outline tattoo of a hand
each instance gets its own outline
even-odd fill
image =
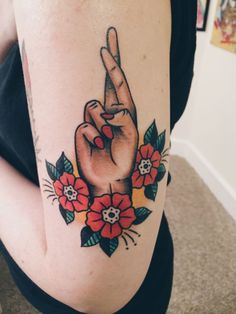
[[[53,197],[52,201],[58,200],[61,214],[67,224],[73,222],[77,212],[86,211],[85,227],[81,230],[81,247],[89,247],[97,245],[110,257],[119,246],[119,239],[123,240],[127,250],[130,241],[136,246],[138,237],[142,236],[135,230],[137,225],[145,221],[152,211],[143,206],[135,208],[132,201],[132,189],[143,189],[145,197],[153,201],[157,198],[158,184],[166,174],[165,158],[168,154],[168,148],[165,150],[165,131],[159,134],[154,120],[145,133],[143,139],[140,139],[137,123],[136,107],[124,72],[121,67],[121,60],[117,32],[112,26],[107,32],[107,46],[101,48],[100,54],[105,70],[105,83],[104,104],[97,100],[91,100],[84,106],[84,121],[75,129],[75,152],[77,168],[80,177],[75,176],[72,162],[62,153],[55,165],[46,161],[47,172],[52,182],[46,179],[44,183],[45,191],[49,193],[48,198]]]

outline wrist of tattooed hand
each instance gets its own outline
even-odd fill
[[[106,194],[120,193],[121,194],[128,194],[131,198],[132,190],[132,184],[131,179],[121,179],[110,183],[104,184],[99,185],[101,186],[90,186],[90,196],[93,197],[100,196]]]

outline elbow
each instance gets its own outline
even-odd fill
[[[130,300],[138,289],[140,285],[131,281],[127,285],[127,280],[120,274],[121,280],[118,279],[116,274],[109,272],[110,274],[114,274],[114,276],[108,275],[102,271],[104,275],[102,279],[96,276],[91,275],[91,277],[87,276],[87,279],[83,278],[82,272],[77,278],[71,278],[70,282],[68,282],[68,278],[65,280],[60,280],[56,286],[54,281],[50,295],[51,294],[55,298],[61,302],[80,312],[90,314],[111,314],[115,313],[125,306]]]
[[[142,263],[142,267],[137,263],[134,267],[130,267],[129,262],[123,259],[111,261],[100,261],[96,253],[94,258],[89,258],[85,259],[80,256],[78,258],[70,259],[70,267],[65,269],[64,265],[68,265],[61,256],[60,262],[56,263],[54,258],[50,261],[49,265],[54,265],[54,268],[50,267],[47,273],[47,285],[49,294],[61,302],[80,312],[90,314],[111,314],[115,313],[124,307],[133,297],[140,287],[145,277],[147,269],[146,265]]]
[[[119,286],[119,288],[111,288],[105,283],[98,284],[94,282],[94,285],[89,289],[88,293],[84,293],[79,302],[75,302],[72,306],[74,308],[78,311],[83,313],[92,314],[111,314],[115,313],[125,306],[133,296],[125,293],[126,289]],[[105,290],[104,288],[105,285]]]
[[[89,298],[81,305],[81,304],[75,307],[76,310],[83,313],[92,314],[110,314],[117,313],[126,303],[122,304],[124,303],[117,304],[117,300],[113,305],[109,299],[109,293],[107,293],[106,297],[98,302],[95,302]]]

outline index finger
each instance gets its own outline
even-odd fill
[[[101,50],[101,55],[104,66],[114,86],[119,103],[119,104],[113,104],[116,106],[120,104],[120,106],[122,103],[123,108],[121,109],[128,109],[134,121],[136,122],[136,111],[135,107],[129,87],[124,73],[121,68],[107,48],[103,47]]]
[[[120,57],[119,45],[118,40],[118,35],[116,29],[114,27],[110,27],[107,32],[107,45],[108,49],[120,67],[121,64]]]

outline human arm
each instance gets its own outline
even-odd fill
[[[121,2],[97,2],[96,9],[92,2],[71,1],[71,6],[64,7],[64,2],[58,0],[51,5],[37,1],[33,3],[15,3],[15,7],[19,41],[24,42],[29,66],[30,86],[32,94],[33,118],[31,113],[32,128],[39,137],[40,153],[38,157],[38,166],[41,188],[47,246],[45,268],[50,278],[55,277],[56,281],[41,278],[40,284],[48,293],[79,310],[93,313],[95,308],[103,313],[117,310],[126,303],[138,289],[147,271],[154,246],[163,209],[166,184],[166,176],[160,181],[156,203],[144,196],[144,188],[139,187],[136,191],[129,186],[136,165],[134,153],[142,143],[137,141],[137,132],[142,142],[146,131],[155,118],[160,133],[166,129],[165,149],[168,147],[169,131],[169,95],[168,84],[169,38],[170,34],[169,19],[161,19],[161,16],[169,17],[169,4],[152,4],[152,10],[146,5],[135,6],[133,1],[128,2],[125,8]],[[133,207],[144,206],[153,211],[146,221],[138,225],[136,230],[142,236],[137,239],[138,245],[125,250],[125,244],[120,237],[118,247],[109,258],[97,244],[92,247],[81,247],[81,232],[86,223],[82,218],[85,213],[77,203],[77,210],[74,214],[76,218],[67,227],[57,208],[63,203],[51,204],[44,190],[44,179],[49,180],[53,187],[58,178],[50,179],[44,160],[55,166],[62,150],[73,165],[73,175],[82,179],[88,187],[89,193],[84,188],[82,205],[86,207],[86,196],[101,196],[108,193],[107,189],[97,194],[93,192],[89,172],[93,176],[92,162],[88,163],[91,171],[83,171],[84,159],[76,149],[76,143],[78,126],[85,122],[84,105],[91,99],[97,99],[104,105],[103,93],[104,83],[104,58],[99,55],[100,47],[104,45],[104,34],[110,25],[115,25],[122,40],[122,68],[125,68],[138,116],[138,129],[130,109],[127,115],[132,117],[133,128],[127,128],[126,136],[129,130],[133,130],[132,140],[133,150],[129,146],[128,153],[120,164],[118,173],[122,175],[118,182],[119,187],[112,188],[111,193],[127,194],[133,203]],[[121,144],[128,144],[119,138],[118,147],[120,154],[124,154]],[[110,302],[103,298],[108,288],[110,292]],[[88,141],[87,145],[92,145],[88,131],[85,136]],[[159,14],[162,27],[155,19],[155,14]],[[105,163],[104,172],[107,175],[99,178],[107,177],[108,168]],[[70,203],[62,205],[69,211]],[[142,24],[149,17],[149,25]],[[93,132],[100,130],[97,124]],[[141,10],[145,16],[140,20]],[[25,74],[27,88],[29,80]],[[22,19],[25,15],[29,16],[27,20]],[[158,41],[163,42],[160,49]],[[101,154],[102,149],[95,152]],[[127,190],[125,182],[129,182]],[[59,191],[62,187],[57,183]],[[36,17],[34,23],[31,17]],[[55,196],[60,196],[60,190]],[[100,188],[104,187],[102,181]],[[131,28],[136,24],[136,29]],[[132,165],[127,168],[127,163]]]

